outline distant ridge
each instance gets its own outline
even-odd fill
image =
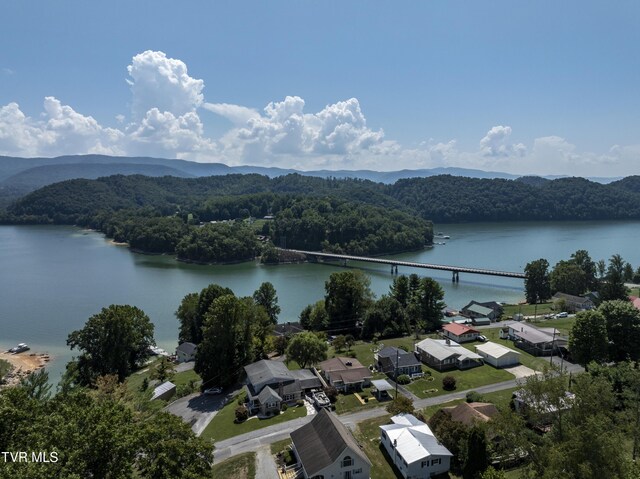
[[[401,179],[416,178],[446,175],[485,179],[518,179],[520,175],[491,171],[452,167],[440,167],[436,168],[383,172],[371,170],[316,170],[306,171],[273,167],[251,166],[230,166],[220,163],[199,163],[185,160],[144,157],[116,157],[104,155],[69,155],[52,158],[27,158],[0,156],[0,203],[22,196],[43,186],[68,179],[90,179],[117,174],[131,175],[138,174],[154,177],[167,175],[186,178],[223,175],[235,173],[247,174],[254,173],[265,175],[272,178],[293,173],[322,178],[358,178],[386,184],[392,184]],[[554,175],[545,177],[533,176],[524,177],[527,184],[538,184],[545,179],[556,179],[563,176]],[[589,178],[590,180],[605,184],[621,179],[619,178]]]

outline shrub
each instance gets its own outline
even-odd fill
[[[353,351],[348,351],[346,355],[351,358],[356,358],[356,353]]]
[[[304,401],[300,399],[296,401],[296,406],[298,407],[302,407],[304,405]]]
[[[471,391],[466,394],[466,401],[467,403],[478,402],[482,402],[483,398],[481,394],[475,391]]]
[[[456,381],[455,377],[451,376],[444,376],[442,380],[443,385],[443,389],[448,391],[455,390],[456,388]]]
[[[249,413],[247,408],[244,406],[240,406],[236,408],[235,412],[236,422],[240,423],[246,421],[248,418]]]
[[[283,412],[287,410],[288,408],[288,406],[285,402],[283,405],[282,403],[281,409]]]
[[[328,398],[332,403],[336,403],[338,396],[338,392],[336,388],[334,387],[326,387],[328,388],[324,388],[324,392]]]
[[[149,388],[149,379],[146,377],[145,377],[140,387],[140,391],[144,392],[145,391]]]
[[[405,385],[410,383],[411,381],[410,377],[408,375],[404,374],[398,376],[396,382],[401,385]]]

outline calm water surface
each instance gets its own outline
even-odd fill
[[[56,357],[49,369],[55,381],[72,355],[65,344],[68,333],[82,327],[87,318],[109,304],[131,304],[142,308],[155,323],[155,336],[159,345],[169,351],[176,349],[177,323],[174,312],[185,294],[199,290],[213,282],[230,287],[237,295],[251,295],[263,280],[272,282],[276,288],[282,310],[280,321],[295,320],[303,307],[323,297],[325,281],[332,272],[342,270],[341,266],[309,264],[265,266],[253,262],[226,266],[203,266],[180,263],[171,257],[134,254],[124,247],[112,245],[100,234],[71,227],[43,226],[0,226],[0,349],[6,349],[20,342],[26,342],[37,352],[48,352]],[[564,222],[560,223],[529,223],[442,225],[435,228],[452,237],[445,244],[419,252],[396,255],[400,259],[451,265],[471,266],[521,272],[528,261],[544,257],[552,264],[579,249],[587,249],[594,260],[609,258],[613,253],[619,253],[636,268],[640,263],[640,253],[637,240],[640,236],[640,222]],[[400,273],[430,275],[443,284],[447,305],[460,308],[470,300],[516,301],[524,297],[522,280],[461,274],[459,284],[452,284],[450,274],[443,271],[400,269]],[[392,276],[387,267],[362,264],[362,268],[371,279],[371,289],[379,296],[388,291]]]

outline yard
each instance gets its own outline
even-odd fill
[[[260,419],[254,416],[241,423],[235,423],[235,411],[238,406],[237,400],[239,396],[234,396],[217,414],[203,432],[201,436],[205,439],[216,441],[223,440],[235,436],[285,422],[294,419],[306,416],[306,408],[303,406],[297,406],[289,407],[278,415],[267,419]]]
[[[373,408],[386,405],[390,401],[385,401],[379,402],[371,392],[371,387],[365,387],[362,391],[357,393],[363,398],[367,397],[368,401],[363,404],[357,398],[354,393],[344,394],[339,394],[337,402],[335,404],[335,411],[337,414],[341,414],[353,412],[360,410]],[[393,399],[395,393],[392,391],[388,391]]]
[[[247,452],[233,457],[213,466],[211,477],[216,478],[251,479],[255,478],[256,471],[255,466],[256,453],[252,452]]]
[[[140,397],[146,396],[149,390],[153,392],[153,387],[150,385],[147,391],[142,391],[141,388],[145,379],[150,380],[150,376],[155,365],[158,363],[159,359],[157,359],[139,371],[135,372],[126,379],[125,383],[128,391]],[[175,373],[169,380],[176,385],[178,392],[185,389],[192,381],[196,385],[200,384],[201,378],[194,370],[188,370],[183,372]],[[178,398],[175,395],[173,399]]]
[[[506,371],[485,364],[485,365],[462,371],[458,370],[454,370],[445,372],[439,372],[423,365],[423,371],[427,372],[423,378],[415,380],[404,387],[420,398],[435,397],[452,392],[443,389],[442,380],[444,376],[453,376],[456,380],[456,391],[474,389],[482,386],[514,379],[514,375]],[[425,392],[434,389],[438,391],[429,392]]]
[[[503,319],[512,319],[514,314],[521,314],[525,316],[532,316],[536,315],[540,316],[544,316],[544,314],[556,313],[553,302],[547,302],[549,303],[531,304],[505,304],[503,307]]]
[[[489,341],[503,345],[520,353],[520,363],[525,366],[538,371],[542,371],[545,364],[548,364],[549,360],[541,357],[537,357],[515,347],[513,341],[499,338],[499,334],[500,328],[492,328],[490,329],[483,329],[482,334],[486,336]],[[475,352],[475,346],[482,343],[475,342],[461,344],[468,349]],[[535,325],[541,327],[547,327],[541,324],[540,325]],[[546,326],[547,321],[543,322]]]

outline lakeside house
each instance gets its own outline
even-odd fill
[[[567,294],[560,292],[556,292],[552,297],[553,304],[564,303],[564,309],[573,312],[588,310],[593,309],[595,306],[594,302],[588,297],[584,297]]]
[[[475,347],[476,352],[483,358],[484,362],[497,368],[501,368],[515,366],[520,363],[520,353],[514,350],[500,344],[492,342],[488,342],[483,344],[477,345]]]
[[[332,478],[365,479],[370,477],[371,462],[356,441],[352,434],[340,421],[335,414],[329,412],[325,409],[321,409],[309,423],[291,433],[292,447],[305,479],[328,479]]]
[[[509,326],[508,338],[514,341],[514,345],[518,348],[523,350],[534,356],[549,356],[557,352],[560,347],[566,347],[568,343],[568,339],[558,333],[557,329],[553,328],[537,328],[525,323],[514,324]]]
[[[551,400],[548,396],[536,397],[531,392],[524,389],[520,389],[513,392],[512,399],[514,410],[525,417],[530,424],[539,427],[548,425],[552,423],[555,416],[560,412],[571,408],[575,400],[575,394],[566,391],[564,396]]]
[[[427,424],[419,420],[411,414],[399,414],[391,418],[392,424],[380,426],[381,434],[381,442],[396,468],[405,479],[414,478],[426,478],[448,472],[450,467],[450,460],[453,455],[448,449],[439,442]]]
[[[431,367],[439,371],[444,371],[454,369],[467,369],[482,365],[482,357],[457,343],[448,339],[442,340],[436,340],[428,338],[416,343],[415,350],[421,361]]]
[[[495,301],[479,302],[472,299],[466,306],[462,308],[461,312],[463,315],[473,319],[478,318],[489,318],[490,322],[495,322],[503,313],[503,306],[499,303]],[[487,309],[492,311],[490,313]]]
[[[451,323],[443,325],[442,332],[445,337],[459,343],[475,341],[480,333],[479,331],[469,326],[463,324],[455,323]]]
[[[321,362],[318,366],[328,383],[339,391],[343,392],[358,391],[370,385],[373,375],[369,369],[365,367],[355,358],[337,357]]]
[[[422,364],[416,357],[414,353],[411,353],[396,347],[390,346],[382,349],[373,355],[378,370],[394,378],[398,375],[404,375],[413,376],[422,374]]]
[[[302,399],[307,391],[321,388],[321,381],[308,369],[294,370],[289,370],[283,362],[279,361],[261,360],[244,367],[247,377],[247,383],[245,387],[248,403],[247,407],[252,414],[258,413],[264,416],[273,414],[280,411],[283,403],[293,403]]]
[[[273,336],[291,336],[298,333],[306,331],[299,322],[287,322],[285,323],[280,323],[274,326]]]
[[[197,345],[193,343],[189,342],[182,342],[176,349],[176,360],[180,363],[194,361],[197,351]]]

